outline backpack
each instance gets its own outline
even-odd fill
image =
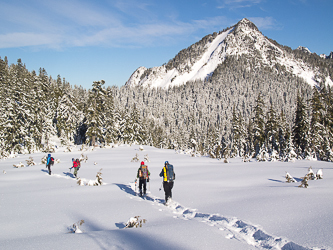
[[[52,165],[54,164],[54,158],[52,157],[51,156],[49,164]]]
[[[175,176],[174,172],[173,165],[169,165],[171,164],[167,165],[167,180],[168,182],[171,181],[175,180]]]
[[[139,177],[141,177],[145,179],[149,178],[148,177],[148,167],[146,165],[142,165],[139,170]]]

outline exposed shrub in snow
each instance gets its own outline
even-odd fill
[[[139,157],[137,153],[135,156],[135,157],[132,158],[131,162],[138,162],[139,161]]]
[[[140,216],[135,216],[133,217],[132,217],[127,221],[125,229],[126,228],[133,228],[133,227],[137,228],[138,227],[142,227],[142,224],[145,223],[146,223],[146,219],[140,219],[139,220]]]
[[[148,155],[147,153],[144,157],[144,161],[146,162],[150,162],[149,159]]]
[[[84,160],[85,164],[88,159],[88,156],[83,154],[84,153],[82,153],[79,159],[80,162],[83,162]]]
[[[80,226],[82,226],[85,221],[83,220],[81,220],[77,222],[72,225],[72,226],[67,229],[69,229],[71,233],[82,233],[82,229],[81,231]]]
[[[102,173],[101,174],[102,169],[102,167],[99,171],[98,173],[97,171],[95,185],[93,186],[98,186],[103,184]]]
[[[12,165],[16,168],[21,168],[26,166],[21,162],[18,164],[14,164]]]
[[[77,183],[79,186],[84,186],[85,185],[83,180],[80,178],[78,178]]]
[[[308,187],[308,183],[309,177],[308,175],[305,175],[302,180],[300,185],[297,187],[302,187],[307,188]]]
[[[6,174],[6,172],[7,171],[3,170],[3,174]]]
[[[26,160],[28,166],[32,166],[37,164],[34,162],[32,157],[30,155],[29,159]]]
[[[140,146],[139,147],[140,152],[141,151],[145,150],[144,149],[142,145]]]
[[[224,163],[229,163],[228,158],[227,160],[227,156],[226,158],[225,156]]]
[[[287,171],[286,173],[286,177],[285,175],[286,181],[286,182],[290,183],[293,182],[297,182]]]

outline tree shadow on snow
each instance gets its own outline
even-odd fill
[[[284,181],[272,179],[269,179],[267,180],[272,181],[282,183],[286,183]]]
[[[115,183],[115,185],[117,185],[121,190],[126,192],[127,193],[131,195],[136,196],[136,194],[134,190],[128,185],[120,184]]]
[[[122,222],[123,223],[115,223],[116,227],[120,229],[122,229],[126,227],[126,224]]]
[[[72,178],[75,178],[74,174],[70,172],[63,172],[64,175]]]

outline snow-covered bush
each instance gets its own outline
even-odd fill
[[[274,148],[270,154],[270,161],[278,161],[279,159],[279,154]]]
[[[319,179],[323,179],[323,173],[322,169],[319,169],[316,174],[316,177],[314,178]]]
[[[310,166],[308,170],[307,177],[308,175],[309,180],[314,180],[315,178],[315,176],[311,166]]]
[[[85,221],[83,220],[81,220],[77,222],[72,225],[72,226],[67,229],[69,229],[71,233],[82,233],[82,229],[81,231],[80,226],[82,226]]]
[[[44,153],[54,153],[55,151],[55,146],[53,145],[47,145],[46,147],[45,145],[42,151]]]
[[[286,173],[286,177],[285,175],[286,181],[286,182],[290,183],[293,182],[297,182],[287,171]]]
[[[45,157],[42,157],[41,162],[41,164],[46,164],[47,162],[47,156],[43,156]]]
[[[142,145],[140,145],[139,148],[140,151],[143,151],[144,149]]]
[[[146,219],[140,219],[139,220],[140,216],[135,216],[133,217],[132,217],[127,221],[125,229],[126,228],[133,228],[133,227],[137,228],[138,227],[142,227],[142,224],[145,223],[146,223]]]
[[[131,162],[138,162],[139,161],[139,157],[137,153],[135,156],[135,157],[132,158]]]
[[[102,172],[101,173],[102,169],[102,168],[97,172],[96,177],[96,179],[94,180],[87,180],[89,181],[79,178],[78,177],[77,184],[80,186],[98,186],[103,185]]]
[[[3,174],[6,174],[6,172],[7,171],[3,170]]]
[[[257,161],[267,161],[269,159],[269,155],[266,149],[265,145],[263,145],[258,154],[256,157]]]
[[[65,152],[72,152],[71,146],[69,145],[68,144],[64,151]]]
[[[147,153],[144,157],[144,161],[146,162],[150,162],[149,159],[148,155]]]
[[[28,166],[32,166],[37,164],[34,162],[32,157],[30,155],[29,159],[26,160]]]
[[[16,168],[21,168],[26,166],[21,162],[18,164],[14,164],[12,165]]]

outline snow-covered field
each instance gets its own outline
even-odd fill
[[[69,154],[60,149],[52,155],[61,161],[52,167],[52,176],[48,175],[45,165],[39,164],[45,153],[38,153],[0,161],[0,249],[256,249],[267,248],[291,250],[296,249],[333,249],[333,163],[310,161],[297,161],[293,163],[276,162],[266,163],[256,162],[242,163],[240,159],[233,159],[227,164],[217,160],[204,157],[195,158],[188,155],[178,154],[173,150],[164,150],[144,146],[144,151],[140,151],[138,146],[125,146],[115,148],[99,149],[83,152],[89,159],[83,164],[78,174],[85,182],[96,179],[96,174],[102,167],[103,186],[79,186],[69,170],[72,157],[79,158],[82,152],[75,148]],[[140,162],[130,162],[137,153],[141,162],[147,154],[151,162],[147,162],[151,175],[151,180],[148,185],[149,193],[147,198],[143,199],[135,195],[134,182]],[[163,163],[167,160],[174,165],[176,177],[173,193],[173,202],[168,206],[164,206],[164,192],[159,190],[162,180],[159,176]],[[306,175],[311,165],[315,173],[319,169],[323,169],[323,179],[309,181],[309,188],[299,188],[300,183],[285,183],[286,170],[297,180]],[[138,228],[125,228],[127,221],[135,215],[147,221]],[[38,165],[14,168],[12,164],[25,163],[31,155]],[[79,227],[82,233],[73,233],[73,224],[82,220],[85,222]]]

